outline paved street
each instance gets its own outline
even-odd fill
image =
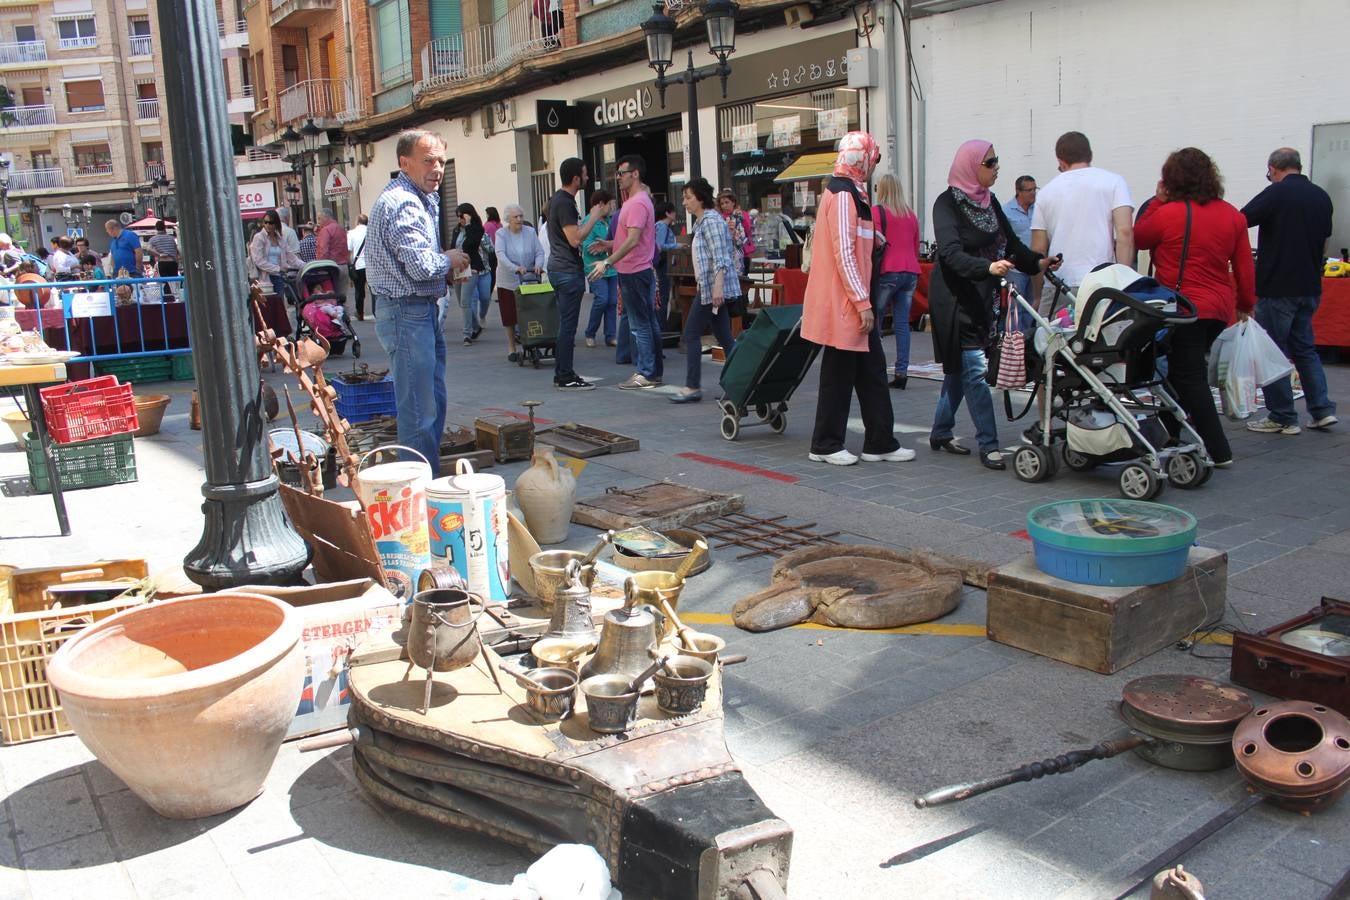
[[[1235,769],[1199,774],[1161,769],[1130,755],[937,810],[914,809],[912,798],[938,785],[977,778],[1099,741],[1122,730],[1114,707],[1127,680],[1172,671],[1226,679],[1228,647],[1219,642],[1163,651],[1108,677],[985,640],[984,592],[967,587],[959,607],[939,622],[891,634],[802,627],[758,635],[741,632],[728,621],[735,600],[767,584],[771,559],[737,561],[728,549],[680,598],[698,627],[723,635],[751,660],[726,672],[727,743],[768,806],[796,829],[790,890],[792,898],[897,897],[1092,898],[1246,794]],[[391,884],[409,896],[482,897],[530,864],[529,854],[379,807],[356,786],[346,748],[305,754],[285,745],[261,798],[234,813],[194,822],[163,821],[129,792],[72,737],[0,749],[0,897],[357,897],[386,895]],[[1031,507],[1051,499],[1116,494],[1114,480],[1066,471],[1047,484],[1027,485],[966,458],[931,453],[925,443],[939,384],[919,377],[892,395],[902,444],[920,449],[913,463],[829,467],[805,459],[815,396],[813,372],[791,405],[786,434],[748,428],[734,444],[720,439],[715,404],[672,405],[664,397],[682,382],[684,356],[667,350],[667,386],[651,392],[613,389],[631,370],[612,364],[612,350],[578,347],[576,369],[601,385],[594,393],[562,394],[551,387],[551,371],[509,366],[496,312],[475,347],[450,346],[450,421],[471,426],[474,417],[540,398],[543,419],[582,422],[640,438],[642,451],[593,459],[580,477],[579,497],[662,479],[746,495],[747,511],[841,532],[840,539],[943,550],[1002,564],[1031,550],[1019,532]],[[1169,488],[1160,498],[1198,516],[1201,543],[1230,554],[1225,624],[1248,631],[1313,608],[1323,595],[1344,597],[1350,564],[1350,427],[1289,437],[1255,435],[1227,421],[1238,463],[1193,493]],[[136,441],[139,482],[68,494],[74,536],[58,539],[48,498],[11,495],[27,468],[12,444],[0,447],[0,560],[32,565],[120,556],[146,556],[159,568],[175,566],[199,536],[200,434],[187,430],[188,381],[154,386],[174,396],[162,435]],[[1325,897],[1350,864],[1350,801],[1306,817],[1259,804],[1182,859],[1213,897],[1270,900]],[[1350,367],[1328,368],[1332,397],[1350,401]],[[370,321],[357,325],[370,365],[380,367],[383,358]],[[932,357],[928,334],[914,335],[915,362]],[[568,546],[586,547],[594,532],[574,526]],[[511,483],[525,463],[493,468]],[[705,389],[714,386],[718,367],[705,360]],[[1003,427],[1004,444],[1014,443],[1020,424]],[[957,432],[972,433],[964,411]],[[460,333],[454,312],[447,333]]]

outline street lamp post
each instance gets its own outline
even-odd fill
[[[184,572],[196,583],[212,590],[250,583],[284,584],[295,581],[308,563],[309,550],[286,520],[267,444],[257,354],[252,332],[242,235],[237,227],[237,189],[220,56],[215,5],[204,0],[158,0],[159,23],[165,45],[176,49],[163,58],[175,172],[179,172],[178,198],[189,214],[179,219],[194,360],[199,386],[205,471],[202,536],[183,561]]]
[[[308,203],[308,187],[305,175],[306,163],[305,136],[289,124],[280,137],[285,149],[284,159],[290,163],[293,175],[300,182],[301,196],[301,211],[298,222],[306,219]]]
[[[3,213],[4,224],[0,231],[9,232],[9,217],[7,201],[7,197],[11,174],[11,160],[6,156],[0,156],[0,209]]]
[[[717,64],[695,68],[692,48],[688,49],[686,70],[667,79],[666,72],[673,62],[674,40],[677,22],[665,13],[663,2],[653,5],[653,15],[641,25],[646,38],[649,66],[657,71],[656,83],[662,109],[665,105],[665,89],[670,84],[685,84],[687,88],[687,102],[689,122],[689,180],[701,177],[700,137],[696,84],[710,77],[720,77],[723,99],[727,97],[727,81],[731,71],[728,58],[735,50],[735,20],[739,7],[733,0],[705,0],[702,8],[708,35],[709,52],[717,58]]]

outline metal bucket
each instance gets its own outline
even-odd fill
[[[436,589],[417,593],[412,602],[412,613],[407,642],[409,657],[415,664],[429,671],[440,672],[451,671],[471,664],[480,651],[476,632],[477,620],[485,608],[481,598],[459,589]]]
[[[653,675],[657,705],[662,711],[676,715],[684,715],[699,709],[705,697],[708,683],[714,668],[712,662],[692,656],[678,655],[670,660],[665,670],[659,670]]]
[[[563,550],[552,550],[537,553],[530,557],[530,565],[535,581],[535,595],[545,609],[551,609],[556,600],[558,593],[567,586],[566,573],[567,564],[574,559],[579,561],[585,558],[586,554],[579,551]],[[596,572],[594,563],[582,567],[582,582],[589,589],[593,584]]]
[[[504,480],[499,476],[474,472],[466,460],[458,460],[456,475],[433,480],[426,488],[427,517],[430,530],[430,553],[435,560],[452,566],[463,576],[471,591],[493,602],[504,602],[508,599],[510,578],[506,492]]]
[[[589,726],[593,731],[604,734],[616,734],[628,731],[635,720],[639,693],[629,691],[630,676],[621,674],[594,675],[581,682],[580,687],[586,698]]]
[[[527,692],[527,707],[538,716],[550,720],[555,720],[565,717],[571,713],[574,703],[578,679],[574,671],[563,668],[533,668],[524,673],[531,679],[543,687],[523,681]]]
[[[426,490],[431,478],[431,466],[425,460],[384,463],[359,471],[356,491],[366,512],[372,533],[391,592],[405,601],[412,597],[417,577],[431,562],[428,534]],[[416,450],[398,445],[386,445],[362,455],[361,464],[373,454],[385,449]]]

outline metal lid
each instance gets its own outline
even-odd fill
[[[1060,547],[1078,550],[1116,552],[1160,551],[1185,546],[1193,542],[1197,526],[1195,517],[1181,509],[1156,503],[1118,499],[1078,499],[1052,502],[1035,508],[1028,513],[1028,528],[1033,537]]]
[[[1215,743],[1228,741],[1237,725],[1254,708],[1251,699],[1245,692],[1202,677],[1174,674],[1161,674],[1134,679],[1125,686],[1120,711],[1126,723],[1150,736],[1186,743]]]

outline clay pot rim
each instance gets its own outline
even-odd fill
[[[133,395],[133,400],[135,405],[142,408],[151,407],[167,406],[173,398],[169,395],[159,394],[148,394],[146,395]]]
[[[68,641],[54,654],[47,667],[48,680],[62,695],[106,701],[142,702],[147,699],[162,698],[227,683],[274,664],[300,642],[303,630],[299,611],[287,603],[265,595],[238,591],[229,591],[156,601],[124,610],[90,626]],[[121,627],[129,619],[154,614],[171,606],[223,601],[227,599],[261,603],[282,611],[282,620],[270,634],[237,656],[193,670],[154,678],[94,678],[75,668],[73,663],[82,648],[98,637]]]

